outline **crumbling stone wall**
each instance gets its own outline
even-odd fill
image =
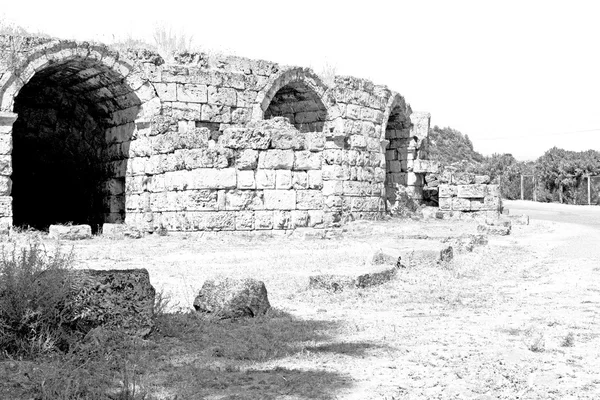
[[[502,209],[502,204],[499,187],[498,185],[490,184],[490,177],[486,175],[477,175],[470,173],[458,172],[451,168],[447,168],[442,173],[438,175],[439,184],[438,188],[439,204],[439,210],[445,218],[455,218],[464,219],[482,217],[493,218],[497,218]]]
[[[378,219],[394,201],[393,185],[407,185],[415,199],[421,196],[424,173],[432,168],[426,161],[426,140],[430,115],[414,113],[400,95],[383,86],[352,77],[337,77],[331,88],[309,69],[283,66],[263,60],[251,60],[233,56],[177,55],[173,64],[167,64],[155,53],[140,50],[120,52],[95,44],[0,36],[0,51],[7,55],[0,67],[0,224],[12,224],[13,200],[15,213],[31,208],[29,199],[52,195],[47,187],[28,191],[25,176],[36,176],[40,168],[27,161],[25,156],[34,157],[20,141],[65,143],[51,147],[58,156],[47,155],[49,178],[66,183],[53,204],[71,204],[80,213],[45,212],[53,222],[84,221],[124,222],[146,230],[233,230],[315,228],[334,226],[350,219]],[[63,148],[92,163],[98,173],[83,196],[72,195],[76,185],[54,166],[68,154]],[[56,118],[62,108],[49,100],[54,94],[66,104],[77,104],[72,113]],[[86,156],[93,147],[97,154]],[[36,220],[41,226],[48,222]]]

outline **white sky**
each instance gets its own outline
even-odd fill
[[[600,149],[600,2],[575,0],[554,1],[550,0],[457,1],[439,0],[392,1],[372,0],[365,2],[319,0],[279,1],[263,0],[161,1],[103,0],[99,1],[37,0],[17,1],[1,0],[0,13],[20,25],[61,37],[110,41],[130,35],[151,40],[151,32],[158,21],[194,36],[195,43],[205,48],[243,56],[314,68],[318,73],[325,64],[334,65],[337,74],[368,78],[379,84],[384,84],[403,95],[416,111],[432,112],[432,125],[449,126],[469,135],[476,149],[483,154],[507,152],[522,160],[536,158],[552,146],[573,150]]]

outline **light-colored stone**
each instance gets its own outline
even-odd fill
[[[267,290],[263,282],[249,278],[243,279],[225,278],[217,280],[209,280],[205,281],[193,304],[196,311],[208,314],[216,318],[224,319],[229,318],[256,317],[265,314],[271,307],[268,298]]]
[[[294,150],[267,150],[259,153],[258,167],[262,169],[285,169],[292,170],[294,163]]]
[[[266,210],[291,210],[296,209],[296,190],[264,190],[264,205]]]
[[[92,237],[92,233],[90,225],[81,224],[83,225],[50,225],[49,230],[49,237],[56,239],[63,240],[76,240],[89,239]]]

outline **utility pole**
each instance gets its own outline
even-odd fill
[[[522,173],[520,176],[520,184],[521,200],[524,200],[524,177]]]
[[[588,175],[587,178],[587,187],[588,201],[588,205],[591,205],[591,175]]]

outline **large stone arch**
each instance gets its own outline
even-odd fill
[[[341,116],[337,103],[331,93],[330,88],[309,68],[289,68],[281,71],[270,79],[263,90],[258,93],[253,109],[252,120],[256,121],[275,116],[287,116],[299,130],[309,131],[316,127],[318,131],[331,132],[340,131],[342,127]],[[292,119],[289,110],[292,110],[294,104],[299,105]],[[316,120],[312,118],[312,114],[316,116]]]
[[[9,144],[1,157],[11,168],[0,168],[7,187],[3,193],[9,206],[2,210],[5,224],[11,216],[15,225],[31,226],[42,229],[53,223],[89,223],[95,231],[103,222],[123,222],[125,217],[125,181],[129,148],[136,129],[140,123],[147,125],[150,116],[160,108],[160,102],[153,87],[136,67],[134,62],[123,57],[119,53],[104,46],[66,41],[52,41],[28,50],[0,79],[0,109],[4,115],[12,115],[13,122],[0,129],[0,133]]]

